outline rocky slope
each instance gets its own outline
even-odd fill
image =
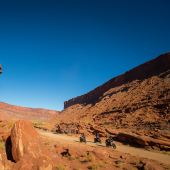
[[[103,85],[88,93],[84,95],[70,100],[65,103],[65,110],[59,115],[59,119],[56,126],[56,131],[63,131],[67,133],[77,133],[81,131],[84,131],[89,134],[93,133],[97,129],[104,137],[108,132],[115,134],[119,131],[125,133],[132,133],[136,135],[142,136],[142,135],[154,138],[161,139],[168,141],[170,138],[170,72],[170,53],[166,53],[153,60],[143,64],[117,77],[112,79]]]
[[[119,152],[119,151],[108,148],[96,146],[89,146],[84,144],[80,144],[76,142],[61,141],[55,140],[52,138],[42,136],[35,130],[30,122],[23,120],[18,120],[13,126],[9,135],[6,140],[3,140],[0,134],[0,140],[1,146],[3,142],[4,147],[0,147],[0,169],[3,170],[67,170],[76,170],[80,169],[85,170],[112,170],[110,169],[120,170],[124,169],[129,170],[167,170],[170,168],[167,161],[167,164],[142,157],[133,156],[127,153]]]
[[[76,97],[65,102],[64,103],[64,108],[66,108],[75,104],[93,104],[97,102],[102,95],[110,89],[112,88],[121,86],[121,85],[129,83],[135,80],[142,80],[146,79],[155,75],[159,75],[159,74],[164,72],[170,69],[170,53],[159,56],[155,59],[145,63],[129,71],[125,72],[125,73],[110,80],[104,84],[91,91],[88,93],[81,96]]]

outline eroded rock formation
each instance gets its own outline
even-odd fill
[[[7,158],[11,161],[10,163],[12,164],[9,169],[18,170],[53,170],[53,163],[51,159],[51,154],[47,149],[43,143],[42,143],[39,135],[35,130],[30,122],[22,120],[18,120],[14,125],[11,131],[11,133],[6,142],[6,148]],[[0,164],[0,165],[4,165],[5,164]]]
[[[160,139],[162,143],[169,140],[170,132],[170,53],[162,55],[155,59],[139,66],[109,81],[108,82],[85,95],[72,99],[65,103],[65,108],[59,116],[60,123],[56,125],[61,126],[66,131],[70,129],[79,130],[77,127],[81,127],[81,130],[86,132],[88,134],[92,134],[94,130],[99,129],[102,136],[106,136],[108,133],[107,129],[110,129],[114,131],[120,131],[128,134],[131,133],[135,136],[135,135],[147,137],[152,138],[148,140],[154,141],[154,142],[147,142],[150,146],[157,145],[161,149],[169,150],[169,146],[162,147],[162,144],[153,144],[155,141],[153,139]],[[132,139],[130,143],[133,145]],[[134,140],[134,144],[138,140]]]
[[[112,79],[100,86],[86,94],[74,98],[64,102],[64,108],[67,108],[73,105],[78,104],[90,104],[96,103],[99,98],[107,91],[112,88],[114,88],[120,86],[124,84],[129,83],[135,80],[143,80],[150,77],[157,75],[170,69],[170,53],[168,53],[163,55],[162,55],[155,59],[145,63],[131,70],[126,72],[123,74]]]

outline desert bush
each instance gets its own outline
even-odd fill
[[[61,164],[59,164],[56,166],[56,170],[65,170],[65,166]]]
[[[0,138],[0,149],[5,149],[5,145],[4,140],[3,142]]]
[[[0,126],[1,128],[5,126],[4,125],[3,122],[0,122]]]
[[[90,162],[94,162],[95,161],[95,157],[92,153],[88,152],[86,154],[82,155],[82,158],[84,159],[80,159],[80,162],[85,163]]]
[[[13,121],[9,121],[7,125],[8,125],[8,129],[11,129],[13,127],[14,123]]]
[[[43,126],[43,122],[39,121],[32,121],[33,126],[37,128],[38,128]]]
[[[88,166],[88,169],[90,170],[98,170],[98,165],[96,164],[92,164],[94,165]]]

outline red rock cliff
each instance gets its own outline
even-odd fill
[[[152,76],[157,75],[170,69],[170,53],[167,53],[162,55],[150,61],[136,67],[129,71],[125,72],[125,73],[110,80],[104,84],[89,92],[88,93],[81,96],[76,97],[64,102],[64,108],[67,108],[75,104],[84,104],[95,103],[99,98],[104,93],[111,88],[125,84],[134,80],[142,80],[148,78]]]

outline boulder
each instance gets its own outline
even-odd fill
[[[144,147],[148,145],[146,141],[147,140],[145,140],[137,135],[133,134],[123,133],[122,132],[118,133],[115,137],[115,139],[121,142],[132,145],[133,146]]]
[[[40,138],[38,134],[34,129],[31,123],[31,122],[26,121],[22,120],[18,120],[14,125],[11,131],[11,135],[12,151],[12,155],[15,162],[19,161],[25,154],[29,154],[31,156],[35,158],[40,156],[42,152],[40,143]]]
[[[51,154],[46,147],[41,141],[41,138],[35,129],[33,128],[32,123],[24,120],[18,120],[14,125],[11,131],[11,135],[8,139],[8,143],[11,139],[12,160],[13,159],[15,163],[13,169],[16,170],[52,170],[53,168],[53,163],[51,159],[52,155]]]
[[[117,140],[126,144],[130,144],[130,145],[144,148],[147,147],[145,148],[151,147],[153,149],[157,148],[161,150],[169,151],[170,149],[170,142],[168,141],[161,140],[152,138],[150,137],[145,136],[141,136],[131,133],[126,133],[120,132],[116,134],[115,134],[114,138],[116,139],[114,140]]]

